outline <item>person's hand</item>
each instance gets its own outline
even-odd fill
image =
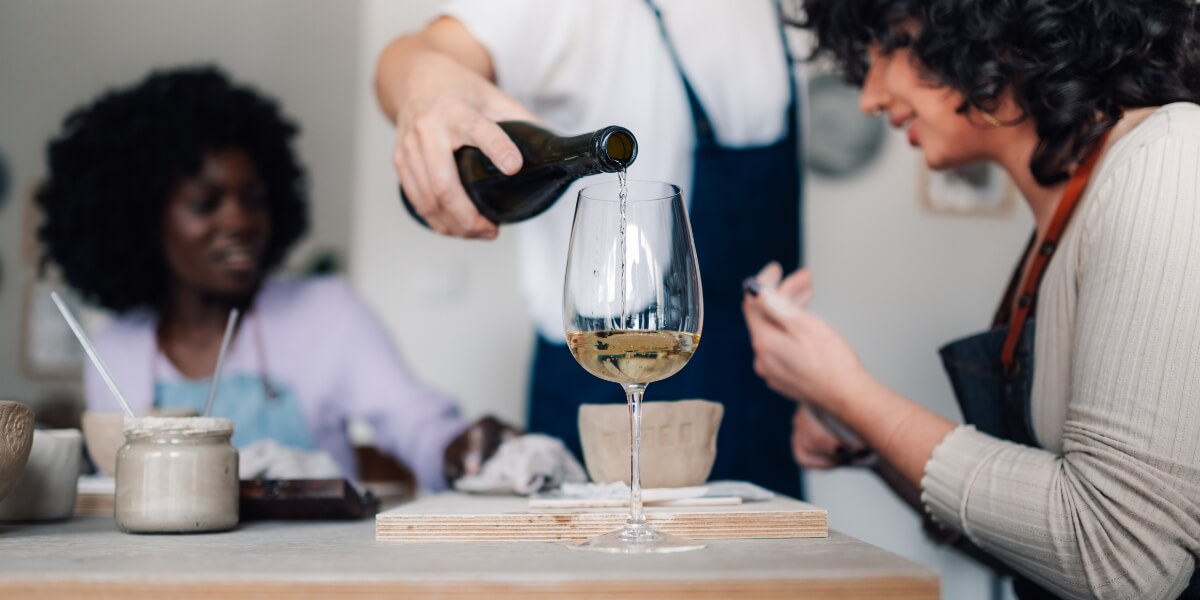
[[[827,469],[850,464],[858,464],[868,459],[872,453],[860,440],[843,440],[836,436],[817,416],[811,407],[801,402],[793,418],[792,447],[793,456],[797,464],[807,469]]]
[[[477,475],[486,461],[493,456],[503,442],[521,435],[521,430],[491,416],[484,416],[457,436],[445,449],[443,468],[446,482],[451,485],[460,478],[470,475]]]
[[[866,374],[857,355],[844,338],[825,322],[807,310],[806,306],[813,296],[811,273],[806,268],[793,273],[781,282],[781,269],[777,263],[771,263],[746,284],[748,293],[743,301],[743,310],[751,336],[752,347],[755,354],[754,369],[770,388],[792,399],[811,402],[835,416],[839,414],[839,403],[845,399],[848,385],[861,380]]]
[[[493,239],[498,235],[498,226],[480,215],[461,185],[453,152],[464,146],[477,146],[504,174],[511,175],[519,171],[522,165],[522,157],[517,147],[496,122],[504,120],[537,121],[536,117],[482,76],[444,55],[430,53],[411,69],[407,83],[411,92],[398,99],[395,113],[397,127],[392,160],[406,195],[415,210],[433,230],[443,234],[468,238]]]

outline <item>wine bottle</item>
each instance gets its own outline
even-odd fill
[[[517,121],[505,121],[497,123],[515,143],[524,158],[521,171],[510,176],[503,173],[477,147],[465,146],[454,152],[459,175],[467,194],[482,216],[497,224],[514,223],[534,217],[548,209],[563,193],[572,182],[584,176],[622,171],[632,164],[637,155],[637,140],[629,130],[618,126],[609,126],[592,132],[570,137],[559,136],[533,123]],[[400,192],[405,208],[422,225],[427,225],[417,213],[401,187]]]

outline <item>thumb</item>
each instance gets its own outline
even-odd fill
[[[802,268],[788,275],[779,285],[779,289],[786,295],[791,297],[795,297],[812,294],[813,280],[812,274],[810,270],[806,268]]]
[[[799,313],[801,309],[799,308],[776,288],[772,286],[764,286],[759,293],[758,300],[766,308],[766,312],[769,317],[778,324],[783,325],[785,321],[790,319]]]

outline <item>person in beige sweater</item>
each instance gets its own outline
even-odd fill
[[[784,277],[774,264],[748,282],[744,310],[755,348],[755,369],[773,389],[805,404],[797,416],[796,457],[806,467],[827,468],[844,463],[855,445],[841,441],[814,414],[825,413],[844,424],[883,460],[898,487],[919,492],[919,505],[937,524],[961,534],[972,547],[1015,572],[1019,597],[1172,598],[1200,593],[1194,574],[1200,550],[1200,105],[1200,5],[1194,0],[1086,0],[1077,2],[968,0],[805,0],[802,23],[817,35],[817,53],[829,55],[861,89],[862,110],[886,113],[935,170],[989,160],[1001,166],[1018,186],[1034,216],[1036,230],[990,330],[949,343],[941,352],[967,425],[958,425],[893,392],[867,372],[845,339],[804,307],[813,294],[812,275],[805,269]]]

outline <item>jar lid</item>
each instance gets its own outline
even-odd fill
[[[134,418],[126,417],[124,423],[124,434],[129,435],[146,435],[168,433],[183,435],[217,435],[222,434],[231,435],[235,429],[233,420],[225,418],[203,417],[140,417]]]

